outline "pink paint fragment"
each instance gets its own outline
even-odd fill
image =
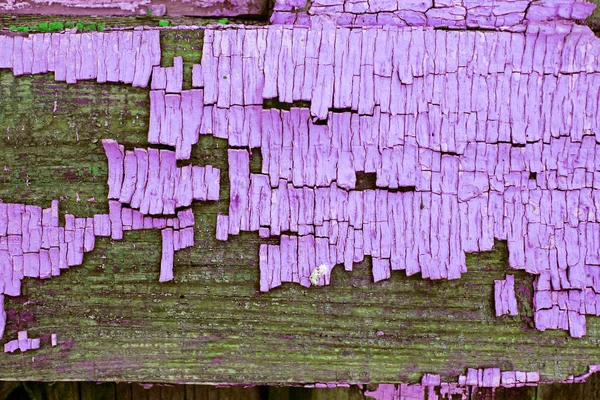
[[[204,87],[203,86],[203,81],[202,68],[201,64],[194,64],[192,68],[192,86],[198,88]],[[0,66],[2,65],[1,63]]]
[[[18,340],[13,340],[4,344],[4,352],[7,353],[11,353],[19,349]]]
[[[110,214],[95,214],[94,217],[94,236],[108,237],[111,235]]]
[[[27,331],[19,331],[18,334],[18,339],[19,348],[22,352],[31,349],[31,342],[29,338],[28,337]]]
[[[40,347],[40,338],[32,338],[34,339],[30,339],[30,349],[39,349]]]
[[[230,190],[229,219],[228,217],[229,227],[228,234],[239,234],[242,224],[242,219],[249,213],[248,204],[248,192],[250,184],[250,175],[249,166],[250,160],[248,150],[228,150]],[[244,227],[247,227],[247,223],[244,221]]]
[[[179,248],[182,249],[195,246],[194,245],[194,231],[193,227],[187,227],[189,228],[184,228],[178,231],[175,231],[180,233],[180,243]]]
[[[174,66],[172,67],[166,68],[166,83],[165,88],[167,93],[179,93],[182,91],[183,77],[183,62],[182,57],[174,57],[173,62]]]
[[[181,137],[175,139],[176,149],[176,154],[178,159],[189,159],[191,155],[191,147],[198,142],[201,121],[204,107],[203,102],[203,90],[190,90],[181,92],[181,102],[182,126]]]
[[[222,241],[226,241],[228,237],[229,221],[229,217],[225,215],[218,214],[217,216],[216,239]]]
[[[260,245],[259,255],[260,277],[260,291],[265,292],[269,291],[270,287],[270,283],[269,278],[270,277],[268,261],[268,245],[264,244]]]
[[[19,331],[17,335],[17,339],[5,343],[4,348],[4,353],[12,353],[18,349],[22,352],[38,349],[40,348],[40,338],[29,338],[27,331]]]
[[[121,212],[122,206],[120,202],[112,200],[109,200],[109,215],[111,227],[111,238],[115,240],[119,240],[123,238],[123,232],[122,217]]]
[[[108,182],[109,190],[108,199],[117,199],[120,197],[121,189],[123,182],[123,169],[124,153],[123,146],[121,146],[115,141],[111,139],[104,139],[102,142],[108,161]]]
[[[506,280],[496,280],[494,287],[495,302],[496,316],[506,315],[504,314],[513,315],[518,315],[517,305],[514,284],[514,275],[506,275]]]
[[[270,232],[269,228],[266,228],[262,227],[258,229],[260,239],[261,238],[269,238],[270,236]]]
[[[219,200],[220,178],[220,170],[212,167],[210,165],[205,167],[205,176],[204,181],[207,187],[207,195],[206,199],[211,201],[215,201]]]
[[[0,337],[3,337],[6,324],[6,313],[4,307],[4,295],[0,295]]]
[[[188,209],[177,212],[180,228],[194,227],[194,215],[192,210],[191,209]]]
[[[173,254],[174,250],[173,235],[173,229],[164,229],[161,231],[162,237],[162,248],[161,269],[159,281],[162,282],[173,280]]]

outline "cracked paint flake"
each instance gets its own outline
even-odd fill
[[[585,1],[559,0],[490,0],[485,2],[416,0],[317,0],[308,2],[304,0],[276,0],[274,7],[274,12],[271,17],[271,22],[275,24],[292,24],[312,26],[332,21],[341,26],[396,26],[403,27],[422,26],[459,29],[471,28],[488,29],[499,29],[511,31],[524,31],[528,23],[535,22],[566,20],[583,20],[593,13],[595,5]]]

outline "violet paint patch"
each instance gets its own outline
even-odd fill
[[[159,65],[161,57],[159,32],[155,30],[136,30],[129,31],[80,33],[82,34],[60,33],[34,34],[25,37],[19,36],[0,36],[0,68],[11,68],[15,76],[26,74],[54,72],[56,81],[65,81],[69,83],[75,83],[80,80],[96,79],[98,83],[111,82],[120,82],[136,86],[147,87],[153,67]]]
[[[425,26],[460,29],[472,28],[499,29],[514,31],[523,31],[528,23],[555,20],[583,20],[593,13],[595,5],[587,2],[570,0],[558,1],[547,0],[537,1],[528,0],[520,1],[505,1],[491,0],[486,2],[415,0],[392,1],[388,0],[318,0],[310,2],[303,0],[276,0],[271,20],[272,24],[293,24],[314,26],[320,23],[332,21],[341,26],[398,26],[402,27]]]
[[[139,210],[142,215],[171,215],[175,213],[175,209],[190,206],[193,200],[219,200],[220,171],[210,166],[205,167],[189,165],[177,168],[176,152],[168,150],[151,148],[145,149],[137,148],[132,151],[127,151],[115,141],[110,139],[103,139],[103,144],[108,161],[108,173],[109,199],[116,199],[121,204],[128,204],[131,208]],[[129,219],[130,225],[133,220]]]
[[[0,204],[0,264],[3,270],[1,291],[0,338],[3,333],[6,320],[3,304],[4,295],[19,296],[22,277],[46,279],[59,275],[61,270],[83,264],[84,253],[94,250],[96,236],[109,237],[114,240],[123,239],[124,231],[142,229],[161,229],[163,241],[160,282],[172,280],[174,252],[194,245],[194,216],[190,208],[180,211],[175,210],[190,206],[193,200],[219,200],[220,171],[214,168],[189,165],[177,168],[176,158],[189,158],[192,144],[197,143],[198,127],[183,122],[181,112],[195,114],[198,105],[202,106],[202,91],[190,91],[181,95],[172,93],[181,92],[183,64],[181,58],[176,58],[172,68],[158,68],[161,55],[159,33],[155,30],[136,30],[132,32],[121,32],[80,34],[48,34],[12,37],[0,36],[0,68],[12,68],[15,75],[54,71],[56,80],[71,83],[84,79],[95,79],[99,82],[120,82],[137,86],[146,86],[154,68],[153,87],[159,86],[169,92],[164,98],[164,113],[169,113],[169,125],[156,141],[152,140],[154,127],[152,121],[149,133],[149,142],[173,145],[176,151],[137,148],[128,152],[114,140],[106,139],[102,142],[108,160],[109,214],[96,215],[92,218],[79,218],[66,214],[64,227],[59,227],[58,204],[55,200],[50,209],[20,204]],[[154,217],[150,215],[171,215],[174,217]],[[165,79],[161,84],[161,73]],[[179,118],[173,118],[179,112]]]
[[[600,45],[590,29],[567,21],[557,22],[551,13],[547,23],[532,18],[523,32],[444,31],[425,27],[367,27],[352,29],[325,25],[311,29],[299,26],[206,30],[202,62],[194,71],[196,84],[203,92],[202,117],[196,118],[200,133],[227,139],[236,149],[229,152],[231,186],[228,236],[244,231],[258,231],[260,237],[281,236],[280,248],[260,247],[261,291],[288,281],[309,285],[314,270],[322,265],[344,264],[346,270],[371,255],[374,281],[388,279],[393,269],[432,279],[458,279],[466,270],[466,253],[492,250],[495,240],[508,240],[510,266],[537,275],[535,291],[547,291],[552,302],[541,303],[534,315],[538,329],[567,329],[574,338],[585,334],[585,314],[597,315],[595,293],[600,290],[593,277],[600,273],[600,258],[594,256],[600,230],[596,209],[596,137],[600,132],[597,99],[600,88]],[[310,108],[262,109],[261,102],[272,97],[282,102],[310,101]],[[356,191],[356,172],[376,173],[377,190]],[[251,174],[248,167],[249,151],[237,147],[261,148],[262,173]],[[230,80],[221,77],[240,76],[245,95],[237,96]],[[498,311],[517,312],[508,285],[498,292],[508,296],[510,305]],[[233,58],[241,54],[243,62],[234,66]],[[568,293],[569,301],[558,301]]]
[[[41,348],[40,347],[40,338],[29,338],[27,331],[18,331],[18,338],[5,343],[4,348],[4,353],[13,352],[17,350],[24,352]]]
[[[0,292],[0,339],[3,335],[7,316],[4,310],[4,295],[19,296],[21,281],[24,277],[46,279],[60,275],[60,270],[83,264],[84,253],[94,250],[96,236],[109,237],[114,240],[123,239],[124,231],[140,229],[161,229],[163,239],[160,282],[172,280],[174,252],[194,245],[194,216],[190,208],[176,212],[180,208],[191,206],[192,200],[219,200],[220,171],[210,166],[203,167],[190,165],[178,168],[176,158],[189,158],[192,144],[197,143],[198,127],[183,123],[181,113],[178,119],[170,117],[166,135],[159,135],[156,141],[151,140],[154,127],[151,121],[149,142],[174,145],[176,150],[138,149],[127,151],[114,140],[106,139],[102,142],[108,161],[109,213],[96,215],[92,218],[78,218],[67,213],[64,227],[59,226],[58,202],[53,200],[51,209],[21,204],[0,204],[0,266],[2,270]],[[135,86],[147,86],[154,66],[153,87],[158,86],[170,93],[164,97],[165,112],[174,117],[176,112],[195,113],[198,104],[202,106],[202,91],[199,98],[193,90],[180,96],[170,92],[181,92],[183,69],[182,58],[176,58],[172,68],[158,68],[161,54],[159,32],[155,30],[146,31],[137,29],[132,32],[123,31],[107,33],[61,34],[46,34],[14,37],[0,36],[0,68],[12,68],[14,75],[55,72],[55,80],[73,83],[83,79],[95,79],[99,82],[121,82]],[[149,215],[173,215],[173,217],[153,217]],[[163,73],[164,83],[159,82]]]
[[[506,280],[495,280],[494,291],[496,316],[506,315],[506,314],[514,316],[518,315],[517,304],[514,285],[514,275],[506,275]]]

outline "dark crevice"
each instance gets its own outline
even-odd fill
[[[329,111],[333,113],[357,113],[357,111],[355,111],[350,108],[330,108]]]
[[[376,182],[377,178],[376,173],[356,172],[356,184],[354,189],[351,190],[355,191],[378,190],[384,190],[390,193],[395,193],[416,192],[416,186],[401,186],[396,188],[382,187],[378,186]]]
[[[281,239],[281,236],[296,237],[307,236],[305,235],[301,235],[297,232],[293,232],[288,230],[284,231],[282,231],[278,234],[280,235],[272,236],[270,237],[279,240]],[[313,228],[317,226],[313,225]],[[280,244],[280,242],[276,242],[279,244]],[[314,232],[313,235],[314,237]]]
[[[168,150],[174,152],[175,152],[175,146],[166,145],[162,144],[152,144],[148,143],[148,144],[146,147],[146,149],[151,149],[164,150]],[[127,151],[127,146],[124,145],[126,148]]]
[[[231,20],[235,20],[235,22],[243,23],[246,22],[254,22],[269,23],[270,19],[270,6],[263,14],[259,14],[253,15],[254,14],[239,15],[229,19]],[[222,19],[224,16],[215,16],[211,18],[217,18]]]
[[[261,174],[262,172],[262,156],[260,148],[255,148],[251,150],[250,159],[250,173],[253,174]]]
[[[288,110],[288,111],[292,108],[310,108],[310,102],[306,101],[297,101],[290,103],[282,102],[276,98],[271,99],[264,99],[263,104],[263,109],[271,109]]]
[[[370,190],[375,190],[378,188],[376,184],[376,173],[356,172],[356,181],[355,190],[359,191]]]
[[[184,211],[191,208],[195,200],[190,205],[177,207],[174,210],[174,214],[143,214],[144,218],[148,217],[152,218],[167,219],[178,219],[178,212]],[[130,209],[133,211],[139,211],[139,209],[132,208],[129,203],[121,203],[121,209]],[[206,202],[213,203],[217,201],[212,200],[206,200],[202,202]]]
[[[529,176],[529,180],[536,180],[537,178],[537,173],[533,172],[530,172]]]
[[[416,186],[401,186],[403,187],[393,188],[384,188],[390,193],[399,193],[412,192],[416,192]]]
[[[154,144],[148,143],[143,145],[132,143],[134,142],[118,142],[119,145],[123,145],[125,151],[132,151],[137,148],[138,149],[142,149],[146,150],[150,149],[163,150],[168,150],[174,152],[175,152],[175,148],[176,147],[162,144]]]

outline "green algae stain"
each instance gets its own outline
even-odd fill
[[[99,176],[100,170],[101,169],[97,166],[90,166],[89,169],[89,174],[94,177]]]

